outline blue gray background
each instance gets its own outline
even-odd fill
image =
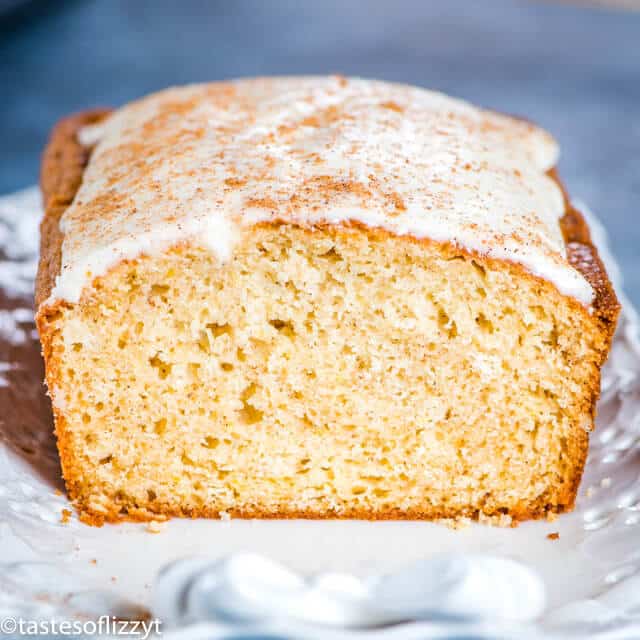
[[[211,2],[192,0],[105,0],[57,2],[32,0],[23,11],[0,18],[0,194],[34,183],[37,177],[39,154],[52,124],[68,112],[98,105],[118,105],[140,95],[173,84],[251,75],[338,72],[407,82],[434,88],[507,112],[525,115],[550,129],[562,143],[561,172],[572,194],[588,202],[608,226],[614,250],[623,266],[626,289],[636,304],[640,304],[640,220],[637,203],[640,198],[640,14],[549,3],[499,0],[321,0],[247,0]]]

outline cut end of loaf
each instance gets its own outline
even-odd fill
[[[39,318],[64,474],[70,495],[88,522],[180,516],[355,518],[534,518],[571,509],[584,464],[599,382],[599,368],[609,344],[585,308],[514,264],[499,263],[462,252],[451,245],[400,238],[372,229],[324,226],[311,230],[289,225],[263,225],[246,232],[230,261],[220,266],[207,250],[183,244],[161,255],[120,264],[86,291],[80,303],[41,310]]]

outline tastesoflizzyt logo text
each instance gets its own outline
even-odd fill
[[[151,637],[161,635],[161,621],[157,619],[145,620],[122,620],[112,616],[105,615],[95,620],[50,620],[42,619],[36,620],[19,617],[6,617],[0,619],[0,635],[12,637],[44,636],[63,637],[67,636],[80,638],[95,636],[130,637],[139,640],[146,640]]]

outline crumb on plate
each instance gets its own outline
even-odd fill
[[[163,531],[166,527],[166,521],[150,520],[147,525],[146,530],[151,533],[157,534]]]

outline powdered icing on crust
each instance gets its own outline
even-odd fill
[[[532,273],[553,282],[561,292],[589,305],[594,293],[585,278],[568,263],[559,221],[564,212],[563,194],[546,172],[555,165],[559,150],[550,135],[531,124],[482,110],[447,96],[412,87],[359,79],[309,77],[260,79],[168,89],[117,110],[102,126],[81,136],[87,143],[98,141],[75,199],[62,218],[63,243],[61,272],[48,302],[57,299],[77,302],[85,285],[121,260],[158,252],[184,240],[208,246],[222,261],[231,257],[238,231],[261,221],[280,220],[302,225],[355,221],[398,234],[451,242],[472,251],[521,264]]]

